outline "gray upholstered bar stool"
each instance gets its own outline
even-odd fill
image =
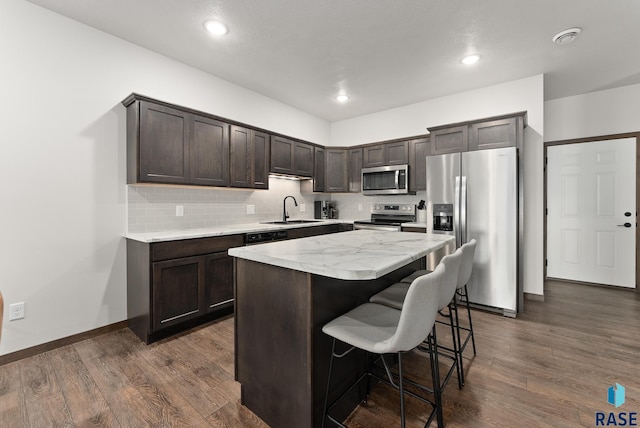
[[[439,313],[447,319],[451,329],[452,341],[453,349],[450,350],[453,355],[447,355],[453,362],[447,374],[441,384],[441,388],[444,388],[455,370],[458,378],[458,385],[460,389],[463,384],[463,380],[460,370],[457,349],[458,344],[453,313],[450,306],[455,294],[458,281],[458,274],[459,268],[462,258],[462,251],[459,249],[452,254],[443,257],[438,266],[444,264],[446,267],[446,273],[443,282],[443,287],[444,293],[441,294],[438,306]],[[408,284],[405,282],[398,282],[371,297],[369,301],[398,309],[402,309]],[[414,278],[421,278],[433,274],[429,271],[423,271],[427,273]],[[446,308],[446,313],[442,311]]]
[[[473,264],[477,242],[474,238],[472,240],[464,244],[460,248],[462,251],[462,257],[459,272],[456,293],[460,302],[466,306],[468,318],[469,327],[461,326],[458,315],[458,306],[456,301],[455,310],[455,316],[458,344],[459,361],[463,384],[464,382],[464,374],[463,353],[470,339],[471,339],[474,356],[476,355],[476,348],[471,314],[468,296],[468,291],[467,284],[471,276],[473,269]],[[466,332],[464,342],[461,338],[461,330]]]
[[[365,303],[328,323],[321,330],[333,339],[324,408],[323,427],[327,418],[339,426],[344,427],[342,423],[330,415],[331,408],[364,379],[372,376],[398,389],[400,394],[400,405],[401,427],[405,428],[404,395],[407,393],[433,406],[426,427],[436,415],[439,427],[443,425],[441,398],[438,382],[438,369],[437,352],[431,352],[430,357],[431,369],[434,386],[433,401],[410,391],[405,391],[402,364],[402,353],[409,352],[428,339],[432,349],[437,350],[437,339],[430,334],[434,327],[446,269],[444,265],[437,267],[433,274],[416,279],[408,288],[402,311],[387,306],[371,303]],[[372,372],[369,364],[366,372],[360,377],[339,397],[332,404],[328,403],[334,359],[343,357],[357,348],[380,356],[387,376],[379,376]],[[397,385],[388,363],[384,358],[384,354],[393,354],[397,357],[398,373]],[[336,341],[346,343],[350,348],[341,353],[336,353]]]
[[[456,292],[458,298],[453,300],[453,307],[455,315],[455,324],[457,339],[457,349],[453,350],[458,358],[459,367],[461,379],[461,383],[464,384],[464,374],[463,353],[470,339],[471,340],[474,354],[476,356],[475,336],[474,338],[472,320],[468,296],[468,291],[467,284],[471,276],[473,269],[473,263],[477,241],[474,239],[462,245],[459,249],[462,253],[462,257],[458,273]],[[458,313],[458,300],[466,306],[468,318],[469,327],[465,327],[460,325]],[[402,283],[409,283],[419,276],[429,273],[431,271],[425,270],[418,270],[401,280]],[[465,339],[462,340],[461,330],[466,332]]]

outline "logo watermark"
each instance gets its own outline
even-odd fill
[[[638,412],[595,412],[595,427],[623,426],[638,427]],[[607,402],[617,409],[625,403],[625,387],[617,383],[616,383],[607,389]]]
[[[615,385],[608,388],[608,403],[615,406],[617,408],[624,404],[625,400],[625,388],[621,385],[615,382]]]

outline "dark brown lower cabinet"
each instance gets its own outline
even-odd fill
[[[201,311],[200,303],[202,290],[201,272],[201,257],[188,257],[184,258],[153,263],[153,284],[152,288],[153,310],[153,327],[154,331],[182,322],[200,315]]]
[[[223,310],[223,309],[233,307],[234,297],[233,270],[233,258],[228,256],[226,252],[222,252],[207,255],[203,257],[204,269],[204,295],[205,311],[208,313]]]
[[[231,235],[227,236],[191,239],[153,243],[145,243],[127,239],[127,315],[129,328],[147,344],[180,331],[232,312],[234,304],[233,259],[227,255],[227,249],[244,245],[244,235]]]
[[[127,315],[129,328],[143,341],[148,344],[181,331],[225,315],[232,313],[234,309],[234,271],[233,258],[227,255],[227,249],[244,245],[244,235],[228,235],[224,236],[148,243],[127,239]],[[292,239],[338,232],[351,229],[353,225],[345,225],[336,223],[288,229],[288,238]]]

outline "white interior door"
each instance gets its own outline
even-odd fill
[[[635,288],[636,184],[636,138],[621,139],[551,146],[547,149],[547,277]]]

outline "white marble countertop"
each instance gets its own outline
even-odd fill
[[[345,232],[229,249],[228,254],[235,257],[299,271],[345,280],[366,280],[379,278],[454,241],[455,237],[448,235],[370,230],[357,230]]]
[[[352,224],[354,221],[342,220],[315,220],[313,222],[307,223],[272,224],[258,223],[254,223],[234,225],[229,225],[212,228],[190,229],[184,229],[165,231],[130,233],[125,233],[123,237],[145,243],[149,243],[218,236],[240,234],[255,232],[263,232],[304,227],[309,227],[343,223]]]

